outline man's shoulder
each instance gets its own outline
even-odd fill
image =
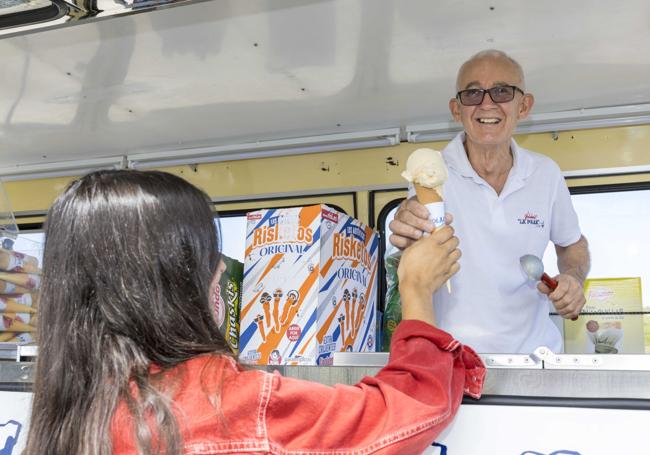
[[[448,157],[452,157],[464,152],[463,141],[462,133],[460,133],[447,143],[447,145],[443,148],[442,153],[443,157],[447,158]]]
[[[465,150],[462,142],[462,138],[459,134],[445,146],[441,152],[442,156],[450,171],[458,171],[464,168],[464,160],[466,160]]]
[[[517,150],[520,156],[520,159],[524,160],[529,166],[536,171],[540,171],[546,174],[554,174],[561,175],[561,170],[558,164],[553,159],[546,155],[525,148],[518,145]]]

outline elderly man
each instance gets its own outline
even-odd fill
[[[446,210],[452,214],[462,253],[460,272],[451,279],[450,290],[444,286],[433,296],[439,327],[452,333],[459,340],[472,346],[481,353],[530,353],[541,344],[561,353],[562,339],[559,331],[549,316],[549,300],[563,318],[575,318],[585,304],[582,286],[588,272],[590,262],[587,241],[581,233],[568,189],[558,166],[549,158],[522,148],[512,139],[518,121],[527,117],[534,103],[533,94],[526,93],[523,71],[517,62],[501,51],[487,50],[476,54],[461,66],[457,78],[457,95],[448,102],[453,118],[462,123],[464,130],[449,143],[442,153],[450,173],[444,188]],[[390,228],[393,232],[389,241],[398,248],[403,249],[432,229],[427,210],[413,196],[402,203]],[[519,258],[525,254],[543,255],[549,241],[555,244],[560,274],[556,276],[559,285],[554,291],[542,283],[530,283],[520,269]]]

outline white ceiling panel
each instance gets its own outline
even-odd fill
[[[0,167],[125,155],[335,133],[362,131],[448,121],[448,99],[454,95],[455,70],[472,54],[488,47],[504,50],[520,61],[527,75],[527,89],[536,95],[535,114],[577,109],[650,103],[650,3],[646,0],[619,2],[592,0],[548,0],[544,2],[420,0],[224,1],[214,0],[0,38]]]

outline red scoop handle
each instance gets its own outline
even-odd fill
[[[554,290],[558,287],[558,282],[552,278],[546,273],[544,272],[541,277],[540,280],[545,284],[552,290]]]
[[[557,280],[555,280],[545,273],[543,273],[540,279],[540,280],[548,286],[551,290],[555,290],[557,288],[558,284]],[[573,320],[571,321],[576,321],[579,317],[575,317],[571,319]]]

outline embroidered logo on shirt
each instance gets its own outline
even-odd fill
[[[545,223],[543,219],[542,219],[536,214],[530,212],[526,212],[522,218],[518,218],[517,221],[522,225],[530,225],[538,227],[543,228]]]

